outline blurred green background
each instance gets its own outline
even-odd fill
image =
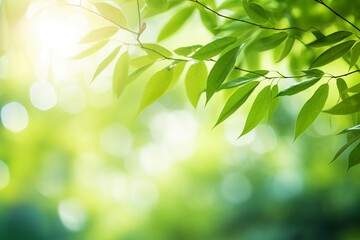
[[[82,48],[75,43],[90,30],[105,23],[76,9],[54,8],[45,13],[37,13],[54,1],[2,0],[2,29],[2,45],[6,52],[0,59],[0,239],[110,239],[132,240],[153,239],[165,240],[186,239],[247,239],[254,240],[275,239],[360,239],[360,170],[358,166],[347,172],[346,153],[332,164],[328,164],[337,150],[345,141],[344,136],[335,136],[340,130],[349,126],[351,118],[331,118],[327,115],[321,115],[310,129],[292,144],[295,119],[308,93],[296,98],[282,100],[268,127],[265,123],[238,140],[249,106],[235,114],[219,127],[211,130],[225,100],[219,97],[205,109],[203,97],[196,111],[186,98],[182,75],[176,87],[141,114],[136,115],[145,82],[155,70],[150,70],[140,79],[129,85],[120,99],[114,99],[111,87],[112,65],[89,86],[89,82],[98,63],[111,50],[111,46],[86,60],[76,61],[68,59]],[[192,17],[193,25],[185,27],[180,34],[164,43],[169,49],[196,43],[207,43],[213,36],[199,23],[199,16]],[[158,22],[169,18],[172,12],[146,19],[149,28],[159,29]],[[150,43],[157,37],[150,29],[144,36]],[[332,15],[323,10],[309,14],[314,17],[319,13],[330,19]],[[338,1],[343,12],[348,1]],[[129,13],[136,9],[130,1]],[[306,6],[312,5],[314,1],[304,1]],[[303,1],[292,1],[299,7]],[[274,68],[269,61],[268,69]]]

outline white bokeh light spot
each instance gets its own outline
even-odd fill
[[[59,103],[62,109],[67,112],[72,114],[76,114],[79,113],[85,109],[86,105],[86,97],[83,92],[78,86],[74,85],[70,85],[61,89],[59,95]]]
[[[39,81],[32,84],[32,85],[30,89],[30,99],[32,104],[37,108],[44,111],[48,110],[55,106],[57,103],[57,95],[53,86],[53,85],[48,82],[43,81]]]
[[[13,102],[4,106],[1,110],[1,119],[3,124],[6,129],[15,133],[19,132],[25,129],[28,125],[29,117],[28,119],[28,114],[24,106],[19,103],[15,102]]]

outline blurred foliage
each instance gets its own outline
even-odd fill
[[[348,128],[358,123],[358,110],[357,59],[357,30],[340,17],[344,18],[359,26],[358,1],[251,1],[241,4],[237,1],[182,1],[148,0],[139,2],[141,16],[139,25],[137,2],[122,0],[109,2],[91,1],[2,0],[0,19],[0,115],[0,239],[123,239],[127,240],[158,239],[345,239],[359,239],[359,170],[357,166],[346,172],[346,168],[357,164],[359,133],[358,127]],[[316,96],[329,87],[329,96],[321,101],[316,100]],[[346,141],[350,147],[335,155]],[[322,70],[306,70],[313,63]],[[295,129],[300,137],[292,144]],[[294,26],[307,31],[294,29],[276,30]],[[328,166],[334,155],[340,159]],[[334,115],[320,113],[323,108]],[[347,75],[350,65],[355,73]],[[246,21],[230,20],[219,15]],[[345,160],[350,151],[350,164]],[[338,17],[326,5],[337,11]]]

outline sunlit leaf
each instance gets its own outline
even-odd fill
[[[356,64],[360,56],[360,42],[358,42],[358,44],[357,42],[353,48],[352,47],[351,54],[351,58],[349,70]]]
[[[240,137],[246,134],[256,127],[261,121],[264,117],[268,110],[270,106],[272,98],[271,95],[271,89],[269,84],[268,86],[264,87],[258,94],[254,101],[252,106],[247,117],[244,128],[240,136]]]
[[[137,69],[129,75],[128,80],[128,84],[134,81],[143,73],[152,66],[153,63],[149,63],[151,64],[148,64]]]
[[[321,78],[324,74],[325,73],[321,70],[317,69],[310,69],[306,70],[300,70],[304,73],[309,77],[319,77]]]
[[[322,66],[334,61],[339,58],[346,54],[351,48],[354,44],[355,42],[354,40],[350,40],[339,44],[327,50],[323,53],[317,58],[314,61],[311,65],[310,68],[314,68]]]
[[[294,84],[287,88],[281,91],[277,96],[284,96],[288,95],[288,96],[296,94],[307,89],[317,83],[321,78],[319,77],[315,77],[308,79]]]
[[[173,68],[173,73],[172,80],[169,86],[169,89],[173,87],[177,82],[181,76],[186,65],[186,62],[184,61],[182,62],[176,62],[169,66],[171,68]]]
[[[120,45],[119,47],[115,48],[99,65],[96,70],[93,77],[91,82],[108,66],[114,59],[117,55],[118,54],[121,47]]]
[[[337,104],[333,107],[328,110],[323,111],[325,112],[334,115],[343,115],[352,114],[360,111],[360,93],[357,94],[352,96],[348,98]]]
[[[145,0],[146,4],[151,8],[157,10],[161,10],[166,9],[167,1],[168,0]]]
[[[219,59],[214,65],[210,72],[207,80],[206,93],[206,102],[208,102],[215,92],[216,92],[232,69],[234,65],[241,48],[239,46],[234,48],[226,53],[221,57]]]
[[[109,41],[110,40],[105,40],[96,44],[89,48],[78,54],[74,57],[72,58],[75,60],[81,59],[89,56],[95,53],[104,47]]]
[[[352,35],[353,33],[346,31],[339,31],[326,36],[325,36],[316,40],[308,45],[310,47],[319,47],[328,46],[337,43],[346,38]]]
[[[230,116],[238,109],[242,106],[259,83],[258,81],[253,81],[243,86],[236,91],[232,95],[228,100],[225,105],[214,127],[221,123],[222,122]]]
[[[180,11],[173,16],[167,23],[164,27],[159,34],[157,41],[161,41],[169,37],[175,33],[182,27],[192,14],[194,10],[194,8],[193,7],[189,7]]]
[[[206,60],[211,58],[221,53],[225,48],[231,44],[236,42],[237,39],[233,37],[226,37],[218,39],[217,39],[210,43],[202,47],[197,51],[193,54],[192,58],[198,60]]]
[[[271,89],[271,96],[272,98],[271,103],[269,109],[268,115],[268,119],[267,123],[269,124],[272,116],[276,108],[278,107],[279,103],[279,98],[276,98],[277,95],[279,90],[278,89],[278,85],[274,85]]]
[[[357,135],[359,136],[349,139],[349,140],[346,144],[341,147],[335,155],[331,162],[329,163],[331,163],[337,159],[343,152],[355,142],[359,139],[360,139],[360,135]]]
[[[256,70],[258,71],[254,71],[254,73],[249,73],[245,75],[230,81],[225,83],[220,86],[219,90],[224,89],[228,89],[240,86],[249,82],[265,76],[270,72],[266,70]]]
[[[172,54],[169,50],[162,46],[158,44],[152,43],[142,43],[143,48],[147,53],[149,56],[150,57],[156,59],[166,57],[171,57],[172,55]]]
[[[98,11],[103,17],[108,19],[117,25],[123,27],[127,28],[127,20],[124,14],[120,8],[114,6],[104,2],[95,2],[94,5]]]
[[[109,38],[117,33],[119,29],[120,28],[112,26],[108,26],[102,28],[96,29],[92,31],[83,37],[79,42],[80,44],[84,44],[94,42],[100,41],[105,39]]]
[[[314,122],[322,110],[324,106],[328,96],[329,89],[329,85],[327,84],[323,84],[317,89],[313,95],[304,105],[300,111],[300,112],[297,118],[295,130],[295,136],[294,140],[295,140]]]
[[[347,92],[348,88],[346,83],[344,79],[340,78],[337,78],[337,86],[339,93],[339,95],[343,100],[349,97],[348,93]]]
[[[357,84],[347,89],[347,92],[360,92],[360,83]]]
[[[125,51],[119,58],[115,66],[113,77],[113,87],[114,95],[118,97],[120,96],[124,89],[127,83],[129,67],[129,55],[127,51]]]
[[[205,88],[206,86],[206,82],[208,74],[207,68],[204,62],[200,60],[200,62],[194,64],[190,66],[187,72],[185,79],[186,92],[189,100],[195,109],[197,105],[201,94]]]
[[[187,57],[188,56],[193,53],[193,52],[203,46],[201,45],[191,45],[193,46],[182,47],[175,49],[174,52],[178,55]]]
[[[217,27],[217,19],[216,15],[210,12],[203,9],[199,9],[200,17],[203,24],[209,31],[215,35],[218,31]]]
[[[272,49],[278,46],[279,45],[287,38],[288,34],[284,32],[278,32],[280,33],[275,33],[269,36],[256,40],[251,46],[254,51],[259,51],[257,52],[266,51]]]
[[[165,93],[169,86],[172,80],[173,70],[172,68],[166,68],[154,74],[150,79],[145,87],[144,93],[143,94],[138,112],[140,112],[147,107],[153,103],[158,99]]]
[[[245,11],[250,18],[256,22],[261,23],[266,23],[268,20],[268,16],[265,10],[259,5],[255,3],[250,3],[245,0],[243,0],[243,6]]]
[[[282,60],[288,56],[292,49],[294,45],[295,41],[295,37],[293,35],[289,35],[289,36],[286,42],[285,41],[285,45],[281,54],[277,61],[277,62],[281,62]]]
[[[358,125],[351,128],[348,128],[341,131],[339,134],[342,134],[350,132],[355,132],[360,133],[360,125]]]
[[[349,161],[348,170],[354,166],[360,163],[360,144],[359,144],[350,152],[349,157]]]

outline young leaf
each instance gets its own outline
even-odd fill
[[[91,82],[90,83],[108,66],[114,59],[117,55],[118,54],[121,47],[120,45],[119,47],[115,48],[99,65],[96,70],[93,77]]]
[[[276,62],[281,62],[284,58],[288,56],[288,55],[291,51],[294,45],[295,41],[295,37],[293,35],[289,35],[289,36],[287,40],[283,49],[282,53]]]
[[[229,51],[219,58],[219,59],[214,65],[210,72],[207,80],[206,95],[206,103],[208,102],[215,92],[216,92],[232,69],[235,63],[237,57],[241,48],[238,46]]]
[[[209,31],[215,35],[218,31],[217,29],[218,25],[217,18],[215,14],[212,14],[212,12],[210,12],[204,9],[199,9],[200,17],[203,24]]]
[[[322,66],[327,64],[341,57],[347,53],[351,48],[354,44],[355,42],[354,40],[350,40],[339,44],[327,50],[323,53],[317,58],[314,61],[311,65],[310,68],[314,68]]]
[[[168,67],[173,68],[173,73],[172,80],[168,88],[169,89],[173,87],[179,79],[180,78],[183,71],[186,65],[186,62],[175,62]]]
[[[102,41],[85,50],[74,57],[72,58],[75,60],[81,59],[89,56],[95,53],[104,47],[109,41],[110,40],[106,40]]]
[[[360,163],[360,144],[359,144],[350,152],[349,157],[349,161],[348,170],[354,166]]]
[[[343,115],[352,114],[360,111],[360,93],[359,93],[350,97],[335,105],[335,106],[328,110],[323,111],[325,112],[334,115]]]
[[[317,69],[310,69],[306,70],[300,70],[304,73],[309,77],[319,77],[321,78],[324,74],[325,73],[321,70]]]
[[[198,60],[206,60],[211,58],[221,53],[225,48],[231,44],[236,42],[237,39],[233,37],[226,37],[218,39],[217,39],[210,43],[202,47],[197,51],[193,54],[192,58]]]
[[[259,124],[264,117],[268,110],[270,106],[272,98],[271,97],[270,85],[268,85],[260,91],[255,100],[253,104],[247,117],[245,125],[240,137],[248,133],[249,132]]]
[[[139,68],[129,75],[128,80],[128,84],[134,81],[144,72],[151,66],[152,66],[153,63],[149,63],[151,64],[148,64]]]
[[[278,93],[278,85],[274,85],[271,89],[271,95],[272,99],[271,102],[269,109],[268,115],[268,119],[267,123],[269,124],[274,111],[278,107],[279,103],[279,98],[276,98],[276,97]]]
[[[115,66],[113,77],[113,87],[114,95],[118,97],[120,96],[124,89],[127,83],[129,67],[129,54],[126,50],[120,57],[117,62]]]
[[[145,87],[145,88],[140,105],[138,112],[139,113],[144,109],[153,103],[158,99],[165,93],[169,86],[172,80],[173,70],[173,68],[164,68],[152,76]]]
[[[169,50],[158,44],[150,43],[142,43],[142,48],[146,51],[149,56],[150,57],[154,59],[163,58],[164,56],[167,57],[171,57],[172,55],[172,54]]]
[[[208,74],[207,68],[205,63],[202,61],[199,62],[194,64],[190,66],[186,75],[185,80],[185,84],[187,96],[194,108],[196,108],[201,94],[205,88],[206,86],[206,82]]]
[[[297,118],[295,130],[295,136],[294,141],[313,123],[322,110],[324,106],[328,96],[329,89],[329,85],[327,84],[323,84],[318,88],[310,99],[305,103],[300,112]]]
[[[347,92],[360,92],[360,83],[357,84],[347,89]]]
[[[226,119],[230,116],[239,108],[240,108],[254,90],[259,83],[258,81],[253,81],[255,82],[250,82],[237,90],[228,100],[225,105],[214,127],[215,127]]]
[[[256,70],[258,71],[254,71],[254,73],[249,73],[243,76],[230,81],[225,83],[220,86],[219,90],[226,89],[228,89],[240,86],[244,84],[262,77],[266,76],[266,73],[267,75],[269,71],[265,70]]]
[[[352,49],[351,54],[351,58],[349,70],[356,64],[360,56],[360,42],[358,42]]]
[[[203,46],[201,45],[191,45],[193,46],[182,47],[175,49],[174,52],[178,55],[187,57],[188,56],[193,53],[193,52]]]
[[[296,94],[307,89],[317,83],[321,78],[319,77],[315,77],[308,79],[294,84],[287,88],[281,91],[277,96],[283,96],[287,95],[288,96]]]
[[[186,22],[193,12],[194,8],[193,7],[189,7],[187,8],[186,8],[174,15],[167,23],[164,27],[159,34],[157,41],[161,41],[169,37],[179,30],[184,24]]]
[[[145,0],[146,3],[148,7],[149,7],[156,10],[163,10],[165,9],[167,4],[167,0]]]
[[[313,42],[307,45],[307,46],[312,47],[319,47],[328,46],[336,43],[352,35],[352,33],[347,31],[339,31],[329,35],[316,40]]]
[[[360,135],[357,135],[359,136],[349,139],[347,143],[341,147],[335,155],[331,162],[329,164],[336,160],[344,151],[360,138]]]
[[[256,22],[261,23],[266,23],[268,20],[268,16],[266,12],[260,5],[253,3],[249,3],[245,0],[243,0],[243,6],[245,11],[250,18]]]
[[[121,27],[126,28],[127,26],[127,20],[124,14],[120,8],[114,7],[114,6],[104,2],[95,2],[97,3],[93,3],[95,7],[102,16],[105,17],[115,24]]]
[[[275,33],[269,36],[259,39],[252,44],[252,48],[256,51],[260,52],[262,51],[266,51],[274,48],[281,44],[286,38],[287,38],[288,34],[284,32],[278,32],[280,33]]]
[[[83,37],[79,42],[80,44],[84,44],[88,43],[95,42],[109,38],[114,35],[118,32],[119,28],[114,26],[109,26],[97,29],[96,29],[92,31]]]
[[[343,100],[344,100],[349,97],[348,92],[347,94],[347,89],[348,89],[347,85],[344,79],[340,78],[337,78],[337,86],[339,93],[340,98]]]

